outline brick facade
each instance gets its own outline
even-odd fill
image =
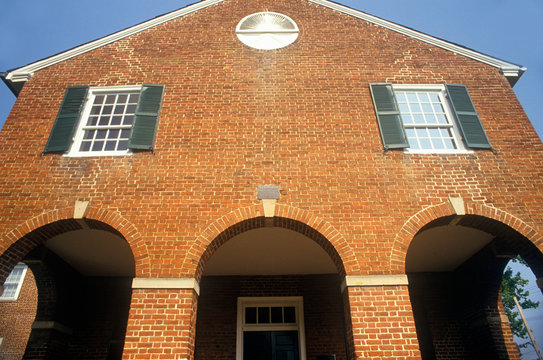
[[[0,336],[2,339],[0,346],[1,360],[19,360],[23,356],[30,333],[36,314],[38,292],[32,271],[29,268],[26,273],[22,288],[16,301],[12,301],[0,302]]]
[[[542,172],[536,169],[543,163],[543,146],[505,77],[494,67],[306,0],[225,0],[35,72],[23,87],[0,135],[0,279],[4,279],[14,265],[52,238],[71,232],[104,231],[127,241],[135,261],[135,279],[195,279],[201,290],[179,286],[131,289],[129,311],[127,303],[102,303],[101,324],[82,325],[83,308],[75,307],[74,333],[101,335],[105,327],[118,338],[97,340],[104,352],[86,356],[93,359],[120,356],[111,344],[124,344],[123,359],[234,359],[235,312],[230,306],[241,291],[236,276],[220,280],[205,277],[205,266],[223,244],[248,230],[273,226],[293,231],[315,241],[334,262],[339,279],[326,296],[313,297],[316,284],[304,287],[305,274],[291,274],[300,284],[287,293],[303,294],[308,309],[333,302],[334,316],[330,334],[316,331],[318,320],[306,318],[308,360],[324,352],[337,354],[337,359],[387,358],[394,359],[466,359],[480,356],[468,339],[479,339],[500,358],[516,358],[514,346],[499,317],[499,284],[504,256],[523,255],[538,278],[543,276]],[[121,156],[79,158],[42,153],[67,87],[72,86],[124,86],[146,83],[166,86],[153,151]],[[398,150],[384,150],[368,84],[388,82],[403,84],[466,84],[493,149],[459,154],[411,154]],[[346,276],[406,275],[406,256],[414,237],[435,227],[470,228],[493,236],[492,241],[454,271],[413,277],[408,284],[342,285]],[[233,29],[247,15],[266,10],[289,15],[301,29],[298,40],[283,49],[267,51],[251,49],[238,41]],[[452,302],[446,280],[452,277],[458,282],[486,281],[484,302]],[[52,329],[48,335],[32,334],[29,344],[61,344],[60,349],[97,348],[92,340],[79,342]],[[255,197],[258,185],[279,185],[281,194],[273,218],[264,218],[262,203]],[[85,295],[116,281],[105,277],[99,285],[77,273]],[[90,201],[82,219],[74,219],[75,201]],[[463,199],[465,216],[452,207],[450,197]],[[41,320],[62,322],[66,314],[58,311]],[[284,283],[268,287],[270,293],[283,293]],[[223,312],[213,303],[222,298],[230,310]],[[328,349],[317,335],[333,338]],[[465,319],[452,325],[449,321],[461,312]],[[219,315],[227,319],[219,326],[212,325]],[[217,297],[209,294],[229,284]],[[492,319],[477,327],[479,318]],[[474,274],[487,274],[476,281]]]

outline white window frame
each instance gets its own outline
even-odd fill
[[[393,89],[396,97],[396,92],[401,91],[405,91],[436,92],[439,97],[445,113],[451,124],[450,126],[452,135],[457,147],[456,149],[412,149],[408,147],[404,149],[404,153],[421,154],[464,154],[473,153],[473,151],[466,147],[462,137],[456,117],[452,109],[450,101],[448,98],[445,86],[441,84],[393,84]],[[402,125],[404,129],[411,127],[405,125],[402,120]],[[400,117],[402,112],[398,109],[400,112]],[[432,127],[430,124],[428,127]]]
[[[26,264],[22,263],[18,263],[14,268],[6,280],[4,284],[4,289],[6,284],[10,284],[11,285],[16,284],[17,286],[15,293],[13,296],[8,297],[3,294],[0,297],[0,301],[15,301],[17,300],[23,284],[26,274],[28,267]],[[15,281],[10,280],[11,273],[16,269],[22,269],[22,272],[20,278]]]
[[[122,156],[131,155],[132,151],[129,149],[121,151],[108,151],[104,150],[100,151],[79,151],[83,139],[84,133],[86,128],[90,128],[86,124],[91,112],[95,97],[98,95],[106,95],[127,92],[141,92],[142,88],[142,84],[137,86],[123,86],[101,87],[90,87],[88,90],[87,96],[83,105],[83,109],[75,132],[70,149],[64,156],[71,157],[90,157],[113,156]],[[127,126],[118,125],[120,126],[111,126],[107,128],[125,128]],[[134,126],[133,122],[130,129]]]
[[[296,297],[239,297],[237,307],[237,332],[236,355],[236,360],[243,360],[243,332],[248,331],[298,331],[299,340],[298,338],[300,360],[306,360],[305,339],[304,314],[303,307],[303,297],[300,296]],[[244,324],[245,307],[259,307],[268,306],[270,307],[275,306],[281,307],[290,306],[295,307],[296,317],[297,322],[294,324]]]
[[[296,41],[299,35],[299,29],[296,23],[289,17],[283,14],[267,11],[264,12],[254,13],[243,18],[236,27],[235,32],[240,41],[249,47],[261,50],[273,50],[282,48],[290,45]],[[265,27],[262,29],[249,29],[243,30],[241,29],[246,21],[251,18],[261,16],[269,16],[281,18],[292,25],[294,29],[274,29]],[[279,39],[275,38],[272,36],[279,36]]]

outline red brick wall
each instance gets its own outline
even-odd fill
[[[123,359],[193,359],[194,345],[194,329],[196,314],[196,296],[192,290],[176,290],[134,289],[133,293],[123,355]]]
[[[355,359],[362,359],[366,358],[375,359],[415,359],[420,358],[420,353],[408,289],[406,286],[377,286],[375,287],[352,287],[348,288],[354,343]]]
[[[505,78],[495,68],[303,0],[227,0],[219,4],[153,28],[35,73],[24,87],[0,134],[0,254],[32,230],[55,220],[71,217],[75,200],[91,200],[88,217],[97,217],[121,231],[134,250],[137,276],[171,278],[196,276],[199,259],[215,236],[234,223],[263,214],[255,193],[258,185],[275,184],[281,187],[280,211],[319,230],[342,255],[348,275],[404,273],[403,257],[412,236],[401,238],[403,226],[413,215],[430,208],[407,233],[411,234],[436,217],[452,214],[447,197],[460,196],[466,201],[468,212],[495,218],[515,228],[536,245],[538,254],[543,248],[543,220],[541,216],[543,173],[533,168],[543,163],[543,147]],[[82,85],[101,86],[130,85],[145,83],[165,84],[165,93],[154,150],[124,157],[74,158],[42,153],[67,86]],[[436,155],[406,154],[401,151],[383,151],[368,84],[388,81],[399,83],[453,83],[466,84],[494,150],[457,155]],[[300,25],[300,37],[295,43],[281,50],[257,51],[238,42],[233,29],[245,15],[265,10],[285,13]],[[137,346],[146,347],[135,336],[149,325],[131,317],[127,356],[135,356]],[[139,290],[134,295],[132,317],[145,309],[145,295],[157,306],[166,300],[153,297],[156,292]],[[175,340],[170,350],[190,354],[192,350],[184,341]],[[22,255],[8,252],[0,267]],[[183,313],[183,324],[190,324],[190,315]],[[355,322],[353,331],[360,333],[361,322]],[[157,338],[164,339],[163,330],[155,330]],[[181,294],[183,301],[193,295]]]
[[[38,294],[33,272],[28,268],[17,301],[0,301],[0,337],[4,339],[0,345],[0,359],[5,360],[20,360],[25,352],[26,346],[36,314],[37,306],[37,298]]]
[[[337,360],[346,360],[343,300],[340,291],[340,281],[337,275],[327,275],[297,276],[293,276],[215,277],[203,277],[201,284],[201,292],[198,305],[199,310],[196,331],[196,359],[217,360],[234,359],[236,355],[237,317],[237,297],[290,296],[302,296],[303,300],[307,359],[315,359],[318,355],[335,354]]]

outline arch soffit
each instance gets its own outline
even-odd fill
[[[249,221],[264,217],[262,205],[258,204],[234,210],[211,223],[200,233],[190,247],[186,255],[182,269],[188,276],[200,279],[205,263],[218,248],[222,243],[219,246],[210,248],[214,241],[220,237],[223,233],[236,225],[246,223]],[[308,211],[297,208],[284,204],[277,204],[274,219],[280,218],[301,223],[324,237],[331,246],[331,250],[336,252],[339,259],[334,259],[329,250],[325,249],[329,254],[337,265],[337,260],[341,261],[346,274],[359,272],[360,267],[351,247],[337,229],[336,229],[328,222],[315,216]]]
[[[78,221],[74,217],[74,206],[48,211],[33,217],[9,231],[0,237],[0,257],[5,257],[9,259],[10,264],[1,264],[0,268],[0,272],[4,272],[6,265],[9,272],[12,267],[19,261],[21,257],[37,245],[36,241],[28,238],[27,235],[40,228],[63,220],[71,220]],[[150,276],[150,259],[148,253],[147,247],[135,225],[126,219],[118,212],[92,206],[90,203],[82,220],[92,220],[101,222],[107,224],[120,234],[128,243],[134,256],[136,277],[143,277]],[[13,250],[14,254],[7,254],[19,240],[20,244]],[[51,233],[53,237],[57,233]]]
[[[397,234],[392,247],[390,257],[390,270],[405,272],[405,263],[407,252],[412,240],[418,232],[431,222],[440,218],[453,216],[457,215],[452,205],[448,202],[444,202],[439,204],[429,206],[419,211],[408,219]],[[500,209],[483,204],[479,204],[466,202],[465,207],[465,215],[475,215],[495,220],[507,226],[521,234],[535,246],[541,250],[543,246],[543,235],[539,234],[535,229],[517,217]]]

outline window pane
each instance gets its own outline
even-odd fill
[[[116,141],[107,141],[106,144],[105,149],[103,150],[107,151],[111,151],[115,150],[116,145]]]
[[[93,116],[89,117],[89,118],[87,122],[87,126],[94,126],[98,123],[97,122],[98,117],[94,116]]]
[[[412,149],[416,149],[414,150],[420,149],[420,147],[416,138],[408,138],[409,147]]]
[[[419,139],[420,148],[423,149],[432,149],[431,144],[431,142],[427,139]]]
[[[426,103],[422,104],[422,106],[423,112],[428,113],[433,113],[433,109],[432,105],[428,103]]]
[[[422,114],[417,114],[413,115],[414,124],[425,124],[425,122],[424,118]]]
[[[80,151],[89,151],[91,146],[91,142],[85,141],[87,142],[82,142],[81,146]]]
[[[120,103],[126,103],[128,96],[129,95],[123,94],[119,95],[118,94],[117,102]]]
[[[444,145],[446,149],[456,149],[456,147],[455,142],[451,139],[444,139]]]
[[[259,307],[258,310],[258,323],[260,324],[265,323],[269,323],[270,321],[270,314],[269,307]]]
[[[283,322],[282,313],[283,308],[281,307],[272,307],[271,310],[271,322],[274,323],[281,323]]]
[[[128,129],[123,129],[122,131],[121,129],[121,133],[120,138],[127,139],[128,139],[130,134],[130,130]]]
[[[419,104],[415,103],[412,103],[410,104],[411,110],[413,113],[418,113],[422,112],[422,110]]]
[[[430,101],[427,93],[418,93],[418,95],[420,102],[428,102]]]
[[[17,289],[17,285],[15,284],[4,284],[4,291],[2,295],[3,298],[13,298],[15,295]]]
[[[94,142],[92,147],[92,151],[101,151],[103,147],[104,143],[104,141],[98,141]]]
[[[137,94],[131,94],[129,99],[129,103],[137,103],[139,99],[139,93]]]
[[[117,139],[120,132],[118,129],[113,129],[111,130],[110,130],[108,135],[108,139]]]
[[[128,149],[128,141],[126,140],[123,140],[119,141],[117,149],[119,151],[123,151]]]
[[[93,106],[91,110],[91,115],[99,115],[101,110],[101,106]]]
[[[107,134],[107,130],[98,130],[96,134],[96,139],[105,139]]]
[[[426,114],[426,122],[429,124],[437,124],[437,119],[435,115],[431,114]]]
[[[125,116],[123,123],[123,125],[131,125],[133,124],[134,116]]]
[[[395,95],[397,102],[406,102],[407,100],[404,92],[396,92]]]
[[[245,323],[248,324],[256,324],[257,322],[257,317],[256,308],[254,307],[248,307],[246,308],[245,309]]]
[[[136,105],[128,105],[126,108],[126,113],[129,114],[134,114],[136,110]]]
[[[94,104],[99,105],[103,104],[105,97],[104,95],[97,95],[95,98]]]
[[[98,125],[102,126],[106,126],[109,125],[110,117],[108,116],[102,116],[99,121]]]
[[[113,109],[113,106],[104,106],[102,112],[102,114],[111,114]]]
[[[401,114],[401,118],[403,123],[406,124],[413,124],[413,119],[411,115]]]
[[[429,132],[430,137],[435,138],[439,138],[441,137],[441,133],[440,133],[439,129],[435,128],[431,128],[430,127]]]
[[[399,109],[401,113],[409,113],[409,107],[408,105],[404,103],[400,103],[399,105]]]
[[[94,138],[95,130],[89,130],[85,132],[84,137],[85,140],[92,139]]]
[[[116,95],[107,95],[106,99],[105,104],[113,104],[115,101]]]
[[[111,120],[111,125],[119,125],[121,124],[122,116],[113,116]]]
[[[124,112],[125,106],[123,105],[117,105],[115,108],[114,113],[117,114],[123,114]]]
[[[437,122],[440,124],[448,124],[448,122],[446,116],[443,114],[437,114]]]
[[[407,92],[409,93],[406,93],[408,101],[411,103],[413,103],[418,102],[418,98],[416,94],[417,93],[411,92]]]
[[[434,149],[443,149],[445,148],[441,139],[432,139],[432,145]]]
[[[296,323],[295,308],[296,307],[290,306],[286,306],[288,307],[284,307],[284,323]]]

